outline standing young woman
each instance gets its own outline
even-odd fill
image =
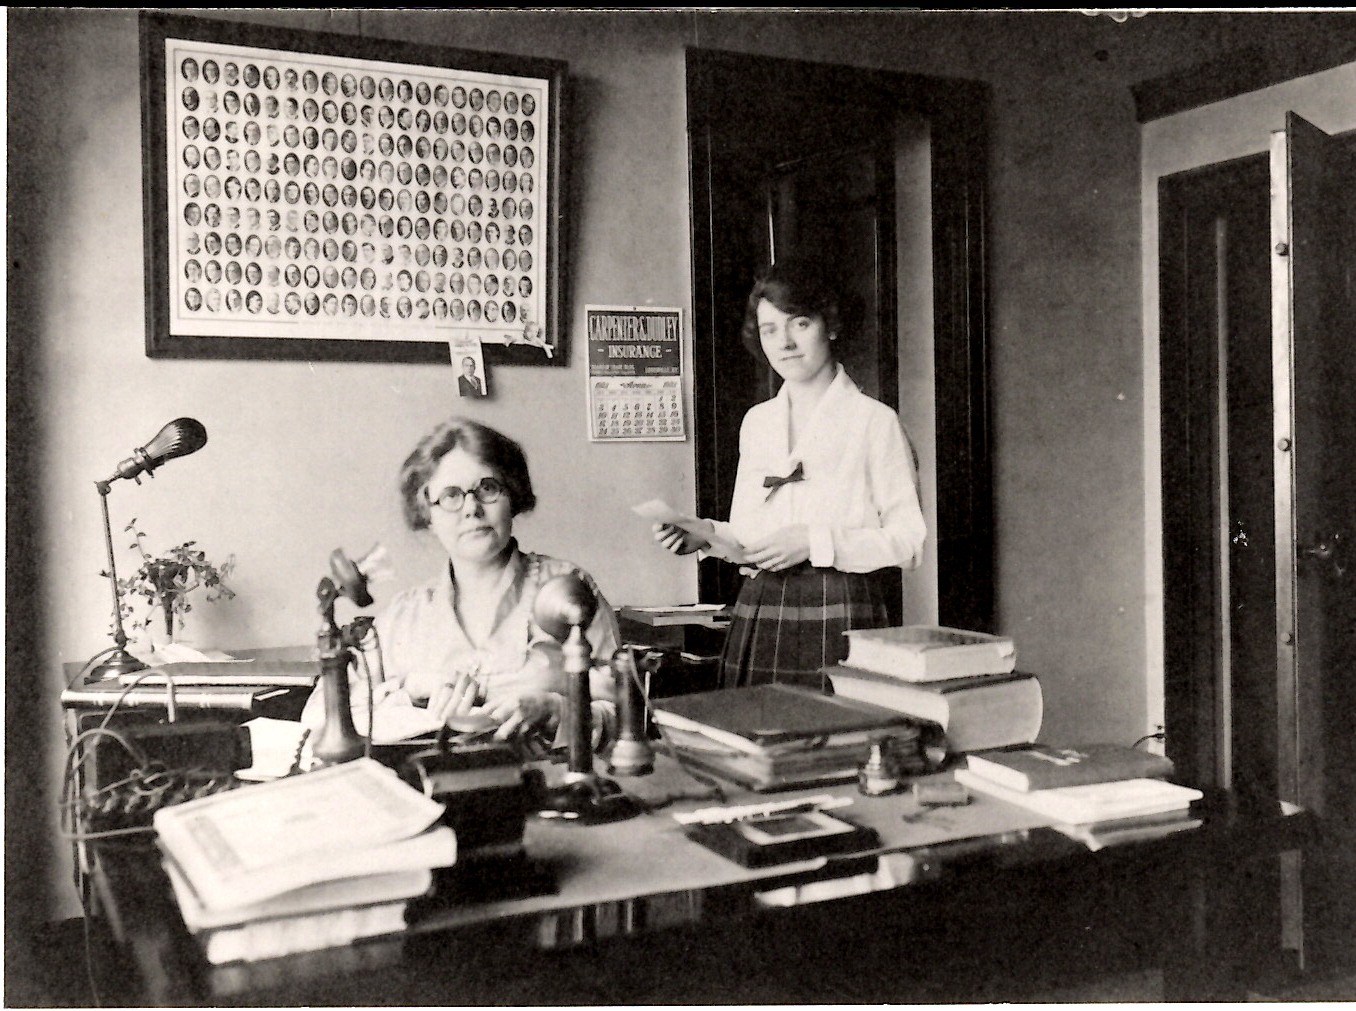
[[[722,659],[722,685],[728,687],[780,682],[825,689],[823,670],[847,656],[846,630],[887,625],[887,611],[872,574],[887,567],[915,568],[919,563],[926,534],[916,483],[914,458],[895,411],[860,392],[838,361],[835,349],[841,336],[837,298],[811,263],[791,261],[774,265],[755,284],[749,297],[742,338],[752,354],[762,354],[784,382],[777,396],[748,410],[741,427],[739,464],[728,523],[708,520],[709,540],[663,523],[653,527],[657,542],[679,555],[699,550],[730,560],[715,544],[726,539],[742,545],[741,571],[746,575],[736,601]]]

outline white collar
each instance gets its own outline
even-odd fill
[[[775,447],[778,455],[786,460],[788,471],[804,460],[809,446],[818,438],[818,434],[826,427],[822,420],[839,411],[846,401],[862,394],[841,363],[837,363],[834,377],[816,405],[794,451],[789,448],[790,397],[788,385],[785,381],[771,402],[777,405],[776,438]]]

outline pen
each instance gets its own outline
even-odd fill
[[[812,801],[807,801],[788,807],[771,810],[757,811],[733,820],[738,821],[749,821],[764,820],[785,815],[821,810],[822,805]]]
[[[767,816],[797,811],[830,809],[850,805],[853,798],[823,794],[803,799],[744,806],[707,808],[691,812],[674,814],[675,819],[682,824],[719,824],[745,820],[757,816]]]

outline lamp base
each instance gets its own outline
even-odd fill
[[[575,824],[597,824],[628,819],[641,813],[641,808],[612,781],[592,773],[570,773],[564,783],[546,790],[541,807],[537,813],[539,817],[566,821]]]
[[[120,647],[104,661],[89,671],[83,680],[84,685],[110,678],[115,678],[123,674],[134,673],[148,668],[148,664],[138,659],[127,651],[125,647]]]

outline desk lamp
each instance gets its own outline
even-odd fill
[[[335,621],[335,605],[340,597],[347,597],[359,608],[374,604],[368,588],[369,576],[386,562],[385,550],[379,545],[355,563],[339,548],[330,554],[331,575],[322,577],[316,591],[322,622],[317,638],[323,688],[324,724],[313,746],[313,753],[319,766],[334,765],[362,757],[366,743],[355,727],[350,706],[348,671],[354,649],[360,649],[362,640],[371,626],[371,617],[361,616],[342,628]]]
[[[562,644],[563,666],[568,682],[564,718],[568,751],[568,765],[563,784],[547,792],[545,813],[582,824],[591,824],[629,818],[639,813],[637,806],[615,783],[595,774],[592,741],[591,696],[589,685],[591,650],[583,631],[597,611],[597,598],[578,574],[565,574],[549,580],[539,589],[533,608],[534,621],[549,635]]]
[[[116,571],[107,499],[113,482],[128,477],[140,485],[140,475],[154,476],[155,469],[168,460],[194,453],[207,442],[207,434],[203,425],[195,419],[183,417],[166,424],[145,446],[134,449],[132,455],[118,464],[112,476],[95,484],[101,499],[107,558],[107,571],[113,598],[113,634],[114,646],[108,659],[91,670],[84,679],[84,684],[145,669],[147,665],[130,654],[126,649],[128,638],[122,624],[121,594]]]

